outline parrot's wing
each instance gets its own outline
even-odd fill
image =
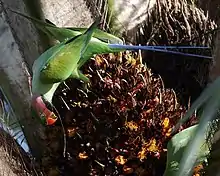
[[[98,18],[85,32],[81,35],[84,39],[83,44],[83,46],[81,50],[81,56],[79,57],[83,57],[82,56],[86,50],[91,39],[93,35],[97,29],[97,27],[100,21],[99,20]]]
[[[94,37],[104,42],[114,44],[123,44],[123,41],[119,38],[111,34],[106,32],[99,29],[96,29],[94,32],[93,37]],[[72,33],[70,32],[68,31],[70,30],[73,32],[77,33],[77,32],[81,34],[85,32],[88,28],[84,28],[72,27],[66,27],[64,28],[60,28],[58,29],[65,31],[65,29],[67,34],[67,30],[69,35],[70,34]],[[47,19],[45,19],[45,20],[48,25],[52,25],[57,28],[58,28],[56,25],[49,20]],[[67,36],[70,37],[74,37],[72,36]]]
[[[99,29],[96,29],[94,32],[93,38],[94,37],[104,42],[114,44],[123,44],[123,41],[119,38],[109,33],[103,31]],[[65,28],[67,29],[74,30],[72,31],[77,31],[81,33],[85,32],[88,29],[86,28],[77,28],[71,27],[69,28]]]
[[[40,75],[40,78],[43,83],[54,83],[63,81],[69,77],[74,73],[79,73],[74,75],[77,77],[80,77],[80,73],[76,71],[77,69],[77,65],[80,59],[87,48],[92,36],[95,29],[97,28],[98,21],[97,19],[90,27],[87,31],[81,35],[72,38],[67,41],[62,43],[62,46],[58,48],[58,51],[57,51],[50,57],[42,68]]]
[[[111,34],[106,32],[99,29],[96,29],[94,32],[93,37],[98,39],[104,42],[114,44],[123,44],[123,41],[119,38]],[[71,27],[67,27],[64,29],[75,31],[73,32],[78,32],[83,33],[89,28],[85,28]],[[56,26],[56,25],[49,20],[47,19],[45,19],[46,22],[51,25]]]
[[[46,66],[49,61],[52,56],[53,58],[53,55],[59,51],[61,51],[59,50],[63,47],[63,43],[60,43],[50,48],[43,53],[38,57],[39,58],[35,60],[33,65],[32,68],[33,74],[35,74],[39,72]]]

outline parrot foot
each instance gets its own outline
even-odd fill
[[[86,92],[87,94],[89,91],[89,87],[90,87],[89,83],[83,83],[82,86],[82,90]]]

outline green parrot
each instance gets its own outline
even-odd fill
[[[87,48],[93,34],[96,29],[98,24],[98,20],[92,24],[90,28],[83,33],[62,42],[52,47],[43,53],[34,63],[32,68],[33,74],[31,86],[32,90],[32,100],[31,104],[32,110],[37,116],[44,120],[47,125],[51,125],[55,123],[57,119],[57,117],[54,112],[50,111],[47,107],[47,105],[52,105],[52,100],[54,93],[60,84],[68,78],[74,78],[82,80],[87,83],[89,80],[86,76],[81,73],[78,66],[83,64],[81,63],[86,61],[81,59],[85,52]]]
[[[34,18],[12,10],[11,11],[31,20],[38,28],[44,32],[49,36],[59,41],[60,43],[51,48],[43,54],[40,58],[35,61],[33,68],[33,77],[32,86],[33,92],[38,93],[37,96],[35,95],[32,102],[36,109],[41,109],[37,111],[41,117],[45,117],[47,124],[53,124],[57,118],[54,113],[49,110],[46,106],[44,102],[49,102],[51,105],[52,98],[55,91],[61,82],[70,77],[80,79],[87,83],[90,80],[79,71],[79,70],[93,55],[97,54],[101,54],[119,52],[127,50],[145,50],[162,52],[166,52],[170,53],[203,58],[210,59],[211,57],[173,51],[169,51],[168,49],[172,49],[185,48],[189,49],[192,48],[206,48],[208,47],[167,46],[141,46],[123,45],[122,40],[113,35],[100,30],[96,28],[92,28],[93,36],[91,35],[90,39],[77,59],[70,59],[70,58],[77,57],[74,52],[76,52],[74,46],[80,41],[82,42],[81,38],[91,29],[87,30],[87,28],[60,28],[56,26],[52,23],[48,21],[46,23],[40,20]],[[58,52],[62,54],[65,59],[56,59],[57,55]],[[69,66],[75,63],[75,67],[73,68]],[[55,63],[52,69],[50,63]],[[69,59],[69,60],[65,57],[69,54]],[[73,46],[71,51],[69,45]],[[64,74],[65,69],[62,68],[68,68]],[[63,75],[67,75],[64,80]],[[54,80],[49,85],[49,81]],[[40,70],[44,67],[43,71]],[[69,49],[63,49],[67,47]],[[46,71],[47,69],[52,71]],[[52,77],[48,77],[49,74]],[[79,50],[79,47],[76,49]],[[68,54],[65,54],[66,51]],[[41,76],[46,75],[48,76]]]
[[[181,55],[192,57],[197,57],[207,59],[212,59],[212,57],[200,55],[181,52],[170,50],[167,49],[206,49],[210,47],[196,46],[146,46],[124,45],[122,41],[122,40],[115,36],[103,31],[99,29],[96,29],[92,38],[91,39],[85,52],[82,56],[82,60],[86,61],[94,55],[97,54],[101,54],[114,53],[123,51],[128,50],[144,50],[151,51],[162,52]],[[13,10],[11,10],[11,11],[32,21],[36,26],[39,29],[48,35],[48,37],[52,37],[52,38],[57,40],[60,42],[62,42],[78,35],[82,34],[88,28],[80,28],[68,27],[70,28],[62,27],[60,28],[58,27],[48,20],[45,22]],[[80,68],[85,62],[82,61],[80,66],[78,67]]]

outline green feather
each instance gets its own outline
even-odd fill
[[[102,41],[107,43],[118,44],[123,44],[123,41],[119,38],[109,33],[103,31],[99,29],[96,29],[94,33],[94,38],[96,38]],[[86,31],[88,29],[86,28],[79,28],[69,27],[71,28],[67,28],[65,29],[69,29],[73,31],[82,33]]]
[[[77,62],[77,66],[79,70],[93,55],[98,54],[104,54],[118,52],[124,51],[126,49],[112,48],[111,48],[107,45],[110,43],[118,44],[122,44],[123,43],[121,39],[120,39],[115,36],[105,32],[98,29],[94,29],[94,33],[92,38],[87,47],[81,56],[80,60]],[[48,35],[48,37],[52,37],[61,42],[65,42],[66,40],[79,35],[83,33],[82,32],[86,31],[86,28],[76,28],[72,27],[68,28],[60,28],[56,26],[51,22],[46,23],[42,21],[15,11],[11,10],[11,11],[24,17],[34,22],[38,28]],[[48,80],[47,76],[52,77],[51,76],[54,72],[51,68],[51,64],[53,64],[52,68],[61,69],[58,67],[64,67],[59,63],[64,61],[59,60],[53,61],[55,62],[50,61],[50,64],[45,64],[44,68],[47,70],[46,76],[43,76],[42,79],[46,78],[46,82]],[[74,69],[74,72],[70,75],[68,75],[72,78],[75,78],[85,80],[83,81],[89,80],[77,70]],[[65,73],[64,74],[60,74],[60,76],[57,75],[55,80],[49,79],[53,82],[61,81],[65,79],[66,79],[67,74]],[[69,53],[64,53],[65,57],[69,57]],[[60,52],[58,53],[62,55],[64,52],[62,53]],[[61,75],[64,76],[65,74],[65,77],[61,77]],[[61,57],[58,54],[57,57]],[[62,71],[65,72],[63,69]],[[74,45],[73,43],[72,46]]]
[[[60,28],[56,26],[51,22],[49,20],[45,20],[48,22],[45,22],[41,20],[35,18],[21,13],[13,10],[10,10],[13,12],[30,20],[36,25],[36,27],[48,35],[48,37],[52,37],[55,39],[60,41],[61,42],[81,34],[87,31],[87,28],[83,28],[67,27],[62,27]],[[93,37],[98,39],[104,42],[116,44],[123,44],[123,41],[119,38],[113,35],[103,31],[99,29],[96,29],[95,28]]]
[[[35,61],[32,67],[33,74],[32,79],[32,90],[33,94],[36,94],[45,95],[45,100],[46,98],[48,102],[51,102],[52,100],[53,95],[56,89],[59,85],[59,83],[55,84],[44,84],[40,79],[40,72],[45,65],[47,63],[48,59],[52,57],[54,53],[58,51],[62,45],[62,43],[60,44],[58,44],[52,47],[46,51],[36,60]]]
[[[78,70],[78,63],[81,57],[87,48],[93,34],[93,33],[97,26],[97,20],[84,34],[80,35],[69,40],[58,44],[49,49],[42,54],[34,63],[33,67],[33,71],[32,88],[33,94],[38,94],[42,95],[47,101],[51,102],[54,93],[57,88],[61,82],[66,80],[69,76],[75,77],[79,79],[81,78],[86,79],[82,75]]]
[[[53,57],[49,58],[47,63],[45,63],[45,64],[41,71],[40,78],[42,82],[47,83],[53,83],[60,82],[66,80],[77,68],[78,70],[78,63],[81,57],[86,50],[91,39],[94,30],[97,26],[97,22],[96,22],[83,34],[75,37],[63,43],[61,47],[59,47],[59,50],[53,54]],[[78,77],[78,74],[74,76]]]

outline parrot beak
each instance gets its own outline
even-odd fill
[[[48,109],[43,101],[41,96],[35,96],[33,97],[32,98],[32,104],[31,104],[33,108],[36,112],[38,116],[44,124],[49,125],[49,126],[54,124],[57,121],[58,117],[53,113],[55,112],[53,112]]]
[[[49,126],[54,124],[57,120],[58,119],[56,115],[52,112],[51,112],[50,116],[46,118],[46,124],[49,125]]]

